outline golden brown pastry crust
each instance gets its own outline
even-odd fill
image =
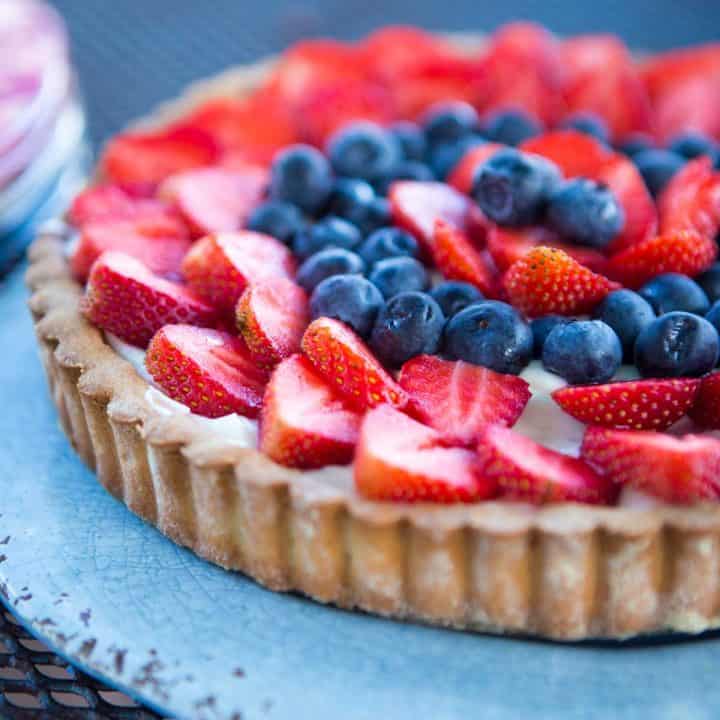
[[[319,601],[400,618],[480,631],[535,634],[565,640],[592,637],[624,637],[666,630],[696,632],[720,626],[720,505],[639,510],[566,504],[535,509],[519,504],[492,502],[469,506],[395,505],[363,501],[349,488],[333,483],[325,471],[299,472],[276,465],[258,451],[211,443],[190,415],[165,416],[146,401],[147,383],[105,342],[102,333],[85,321],[77,309],[82,290],[71,276],[60,232],[46,227],[31,248],[27,280],[40,353],[63,428],[79,455],[109,492],[173,540],[222,567],[239,570],[275,591],[297,590]],[[142,125],[162,124],[211,96],[244,93],[253,88],[269,67],[264,63],[232,71],[194,86],[177,101],[164,106]]]

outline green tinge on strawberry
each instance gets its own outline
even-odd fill
[[[528,383],[515,375],[502,374],[487,368],[461,361],[447,361],[436,356],[422,355],[407,361],[402,367],[398,381],[411,397],[415,409],[414,414],[423,422],[436,430],[449,441],[464,445],[473,446],[484,426],[490,423],[511,426],[518,420],[531,396]]]
[[[504,288],[511,303],[532,318],[548,314],[572,315],[588,313],[611,291],[618,288],[617,284],[581,265],[562,250],[539,246],[530,251],[510,267],[503,279]]]
[[[474,502],[494,497],[497,491],[496,484],[479,473],[475,453],[468,449],[447,446],[439,433],[387,405],[382,405],[368,412],[362,423],[354,460],[354,483],[359,494],[371,500],[408,502],[430,502],[441,503]]]
[[[497,484],[503,497],[539,504],[559,502],[574,502],[603,505],[613,503],[617,497],[617,488],[613,482],[601,476],[580,459],[568,456],[542,446],[534,441],[500,425],[487,426],[480,435],[477,446],[478,459],[483,477]]]
[[[277,240],[267,235],[248,231],[232,233],[222,233],[208,236],[196,242],[186,256],[182,265],[182,271],[190,287],[199,295],[222,311],[229,317],[233,317],[238,299],[251,281],[266,277],[278,276],[292,278],[295,270],[295,262],[289,250]]]
[[[237,231],[243,227],[250,213],[262,201],[267,183],[267,173],[264,169],[249,167],[245,170],[232,170],[216,167],[189,170],[173,175],[166,179],[159,189],[159,195],[173,205],[196,235],[200,236],[212,233]]]
[[[115,252],[106,252],[93,264],[81,305],[83,313],[94,325],[115,335],[135,346],[146,347],[153,335],[167,323],[185,323],[202,326],[213,326],[217,321],[217,311],[194,294],[191,290],[153,274],[142,262],[126,254]]]
[[[619,429],[652,430],[661,431],[667,429],[686,414],[695,401],[701,381],[696,378],[679,378],[675,379],[653,379],[619,382],[602,385],[570,386],[552,392],[553,399],[564,411],[583,423]]]
[[[693,231],[679,231],[648,239],[611,256],[608,267],[608,275],[617,280],[627,287],[634,289],[638,288],[657,275],[670,272],[683,274],[693,277],[709,268],[717,257],[718,249],[714,239],[704,237]]]
[[[463,231],[440,219],[435,223],[432,245],[432,258],[437,268],[446,279],[462,281],[472,284],[480,290],[486,297],[496,297],[498,292],[496,273],[492,265],[481,252],[476,249]]]
[[[146,354],[145,365],[153,380],[168,396],[190,408],[193,413],[208,417],[219,417],[234,413],[253,418],[258,416],[269,374],[257,366],[242,339],[221,331],[181,324],[169,324],[160,329],[153,337]]]
[[[469,149],[455,166],[448,177],[448,184],[463,194],[469,195],[472,189],[473,181],[477,169],[496,152],[504,146],[498,143],[485,143],[485,144],[473,147]]]
[[[689,503],[720,498],[720,440],[708,436],[692,435],[677,437],[662,433],[646,431],[615,430],[591,426],[586,432],[582,447],[582,457],[607,479],[622,486],[630,486],[672,503]]]
[[[82,282],[86,281],[93,263],[105,252],[110,251],[122,252],[135,258],[145,264],[152,272],[170,279],[179,278],[182,261],[191,246],[191,242],[185,226],[177,219],[169,216],[158,217],[132,220],[115,220],[93,221],[83,227],[76,247],[70,260],[72,271],[76,278]]]
[[[695,401],[688,414],[696,424],[703,428],[716,430],[720,429],[720,373],[716,372],[703,377],[700,382],[700,386]]]
[[[271,366],[300,351],[302,336],[309,322],[308,300],[304,290],[291,280],[281,277],[271,277],[252,282],[241,295],[236,308],[236,316],[237,326],[253,355],[259,363]]]
[[[313,321],[304,333],[301,344],[303,352],[328,383],[334,388],[355,408],[361,411],[383,404],[388,404],[402,409],[409,403],[406,393],[394,380],[359,337],[347,326],[337,320],[322,317]]]
[[[329,386],[306,358],[300,355],[293,355],[278,365],[275,369],[266,388],[259,426],[259,449],[274,461],[286,466],[305,469],[318,468],[330,465],[345,465],[352,461],[362,416],[348,407],[334,389]]]

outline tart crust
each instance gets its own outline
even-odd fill
[[[364,501],[350,488],[333,483],[328,471],[299,472],[279,466],[255,449],[238,449],[211,442],[191,415],[164,415],[146,399],[148,383],[106,343],[101,332],[83,319],[77,306],[83,290],[73,278],[65,255],[62,225],[44,228],[31,248],[27,281],[40,354],[62,427],[78,454],[109,492],[174,541],[224,568],[240,571],[274,591],[299,591],[318,601],[392,617],[485,632],[530,634],[565,640],[599,637],[621,638],[664,631],[700,632],[720,625],[720,505],[651,509],[601,508],[571,504],[534,508],[514,503],[491,502],[463,506],[397,505]],[[209,97],[249,92],[271,66],[266,62],[229,71],[192,87],[178,100],[163,106],[140,126],[161,125]]]

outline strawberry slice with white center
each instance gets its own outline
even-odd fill
[[[715,372],[706,376],[701,379],[698,393],[694,404],[690,410],[689,414],[693,421],[703,428],[716,430],[720,429],[720,372]]]
[[[83,313],[96,326],[116,335],[126,342],[144,348],[156,332],[168,323],[187,323],[192,325],[211,326],[217,323],[217,311],[185,287],[156,276],[142,262],[123,253],[107,252],[100,256],[92,268],[81,305]]]
[[[347,326],[337,320],[322,317],[313,321],[305,331],[302,341],[302,350],[326,381],[340,393],[355,408],[362,411],[385,403],[401,408],[407,405],[408,399],[405,392],[388,373],[360,338]]]
[[[432,254],[433,260],[436,266],[446,279],[462,281],[472,284],[480,290],[486,297],[496,297],[498,289],[494,270],[484,255],[475,248],[464,232],[442,220],[437,220],[435,226],[433,237]]]
[[[293,355],[278,365],[273,372],[265,393],[259,428],[259,449],[274,461],[286,466],[305,469],[318,468],[330,465],[345,465],[352,461],[362,416],[347,406],[333,388],[328,385],[306,358],[300,355]]]
[[[354,463],[354,481],[358,493],[371,500],[410,502],[430,502],[441,503],[474,502],[496,496],[496,484],[479,474],[476,455],[469,449],[447,446],[440,434],[387,405],[382,405],[369,412],[362,423]]]
[[[502,374],[486,368],[461,361],[447,361],[436,356],[422,355],[407,361],[400,370],[399,383],[408,393],[413,401],[418,418],[450,440],[465,445],[472,445],[486,424],[497,424],[511,426],[518,420],[531,396],[528,383],[517,376]]]
[[[572,315],[588,313],[612,290],[617,289],[619,285],[581,265],[562,250],[541,246],[537,246],[510,267],[503,279],[503,284],[511,303],[532,318],[548,314]]]
[[[253,418],[259,414],[269,373],[257,366],[242,339],[224,332],[182,324],[165,325],[155,334],[147,350],[145,364],[154,381],[168,396],[190,408],[193,413],[208,417],[219,417],[234,413]]]
[[[623,486],[630,486],[672,503],[689,503],[720,498],[720,440],[708,436],[692,435],[676,437],[663,433],[646,431],[615,430],[591,426],[586,432],[582,447],[582,457],[609,480]]]
[[[614,428],[645,430],[665,430],[685,415],[694,403],[701,380],[696,378],[678,378],[674,379],[651,379],[611,383],[603,385],[570,386],[553,391],[552,397],[561,408],[580,422]]]
[[[294,277],[295,263],[289,250],[275,238],[259,233],[244,231],[235,233],[222,233],[208,236],[196,242],[186,256],[182,265],[182,271],[190,287],[209,302],[228,315],[232,317],[239,297],[251,281],[271,276]]]
[[[478,440],[477,451],[483,476],[499,485],[503,497],[539,504],[558,502],[574,502],[603,505],[613,503],[617,496],[617,488],[613,482],[601,476],[580,459],[568,456],[542,446],[534,441],[500,425],[494,425],[485,427]]]
[[[244,170],[232,170],[215,167],[190,170],[172,176],[163,181],[158,194],[173,205],[195,233],[200,236],[212,233],[237,231],[242,228],[253,209],[261,203],[267,183],[267,171],[261,168],[249,167]]]
[[[291,355],[300,351],[302,336],[309,322],[308,300],[304,290],[293,281],[280,277],[260,279],[250,284],[241,296],[236,309],[236,317],[237,325],[249,348],[259,363],[272,366]]]

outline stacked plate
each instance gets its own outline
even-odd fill
[[[20,256],[33,235],[38,223],[61,212],[83,180],[89,166],[90,154],[86,138],[86,123],[69,56],[66,30],[58,14],[48,6],[36,0],[0,0],[0,154],[0,273],[6,271]]]

